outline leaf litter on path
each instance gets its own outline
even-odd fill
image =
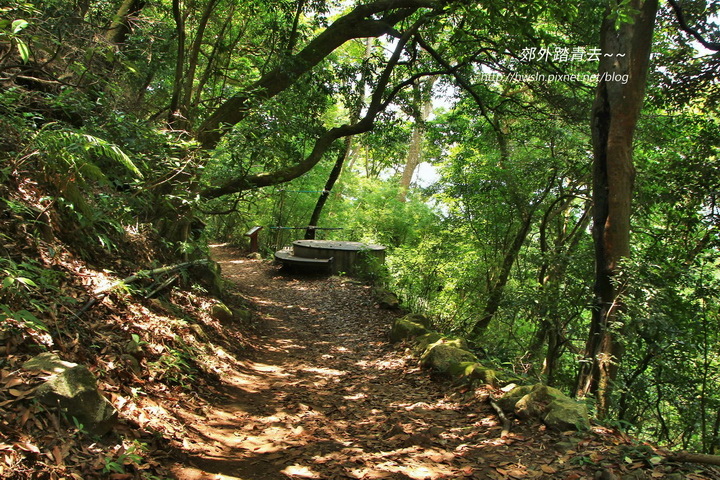
[[[376,308],[369,286],[345,277],[288,276],[268,262],[240,258],[233,250],[225,247],[213,249],[232,292],[242,297],[255,308],[257,332],[252,355],[224,373],[224,397],[206,408],[203,416],[187,416],[187,461],[173,467],[179,480],[240,479],[244,480],[301,479],[409,479],[413,480],[462,479],[591,479],[605,468],[629,472],[633,465],[623,464],[619,447],[628,441],[623,437],[591,432],[585,438],[569,443],[564,435],[546,431],[543,426],[514,423],[512,432],[505,438],[499,438],[502,428],[489,405],[478,400],[471,389],[464,394],[449,383],[430,379],[426,371],[419,369],[415,358],[385,341],[392,322],[400,313]],[[648,465],[637,478],[662,478],[670,469],[663,465]]]

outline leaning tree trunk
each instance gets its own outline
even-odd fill
[[[311,215],[305,235],[305,239],[315,239],[316,230],[315,228],[318,224],[325,205],[335,184],[339,178],[345,163],[353,154],[353,136],[347,136],[345,139],[344,148],[340,153],[326,183],[324,188],[316,203],[315,207]],[[352,108],[351,115],[351,123],[358,123],[362,110],[365,104],[365,90],[367,83],[367,70],[364,69],[356,88],[357,100]],[[364,62],[371,58],[374,38],[367,38],[364,58]]]
[[[127,36],[130,32],[129,17],[138,14],[145,5],[145,0],[123,0],[112,20],[110,26],[105,34],[105,39],[109,42],[115,45],[120,45],[125,43]],[[83,18],[86,14],[89,6],[89,2],[82,2],[80,9]]]
[[[633,23],[617,24],[616,16],[606,16],[601,28],[601,57],[599,71],[600,77],[592,112],[592,137],[594,153],[593,190],[594,209],[592,230],[595,248],[595,262],[594,305],[590,329],[585,351],[585,358],[580,368],[577,385],[577,396],[596,395],[599,417],[608,414],[610,393],[623,355],[622,335],[623,329],[621,317],[624,307],[618,282],[623,260],[630,255],[630,227],[631,201],[635,172],[632,159],[632,141],[643,100],[657,6],[657,0],[631,0],[629,7],[634,8]],[[613,0],[612,4],[617,9],[628,8]]]
[[[431,96],[433,86],[439,77],[436,75],[429,78],[420,85],[415,84],[416,106],[417,110],[414,114],[414,120],[415,122],[403,171],[400,182],[400,189],[399,200],[404,203],[407,199],[407,193],[410,187],[414,173],[419,165],[422,161],[422,144],[424,140],[426,124],[432,110],[432,101]]]
[[[344,162],[348,157],[351,151],[353,137],[349,136],[345,138],[345,146],[339,154],[335,164],[325,185],[324,189],[321,193],[312,212],[304,238],[309,240],[315,239],[316,227],[318,223],[326,202],[329,197],[333,187],[340,176]]]

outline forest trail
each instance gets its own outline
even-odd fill
[[[245,259],[224,246],[212,252],[222,267],[223,275],[239,293],[252,300],[266,325],[253,359],[245,361],[243,369],[224,379],[228,386],[227,403],[216,405],[203,422],[193,426],[195,439],[188,464],[175,470],[179,479],[276,479],[299,478],[334,479],[403,479],[490,478],[488,470],[496,467],[521,468],[525,461],[521,453],[508,451],[517,439],[500,441],[496,418],[479,403],[461,403],[449,396],[447,385],[431,380],[413,359],[385,341],[395,313],[376,308],[368,286],[344,277],[296,277],[284,275],[267,262]]]
[[[392,321],[401,314],[377,308],[368,286],[349,278],[287,275],[268,262],[248,259],[229,247],[215,247],[212,254],[220,264],[231,293],[244,297],[256,310],[259,334],[252,339],[253,351],[223,375],[222,395],[196,413],[184,410],[183,457],[172,470],[178,480],[373,479],[398,480],[478,479],[547,479],[570,480],[596,479],[635,480],[660,478],[706,480],[720,477],[704,468],[657,463],[659,452],[618,432],[598,427],[585,434],[549,431],[542,425],[514,421],[510,435],[500,439],[501,425],[489,404],[475,397],[487,391],[466,389],[430,377],[429,372],[419,368],[417,359],[386,340]]]

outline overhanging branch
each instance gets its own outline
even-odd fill
[[[715,51],[720,51],[720,43],[707,41],[697,30],[690,27],[685,20],[684,14],[679,4],[674,0],[667,0],[674,12],[681,29],[693,37],[707,49]]]
[[[231,180],[221,186],[208,188],[201,192],[202,197],[210,199],[245,190],[284,183],[300,176],[312,169],[319,162],[335,140],[344,137],[364,133],[372,129],[377,115],[385,109],[404,86],[411,84],[415,80],[406,80],[392,90],[389,95],[385,96],[392,72],[399,61],[402,51],[409,40],[426,20],[427,15],[420,19],[409,29],[400,38],[392,55],[379,78],[366,113],[363,118],[353,124],[344,125],[330,129],[318,138],[311,153],[301,162],[280,171],[240,177]]]
[[[439,2],[431,0],[377,0],[368,4],[359,6],[333,23],[297,54],[287,59],[277,68],[267,73],[245,92],[232,97],[215,110],[198,129],[196,136],[204,148],[214,148],[225,133],[233,126],[245,118],[254,99],[269,99],[291,86],[303,75],[309,71],[336,49],[348,41],[356,38],[375,37],[394,32],[394,26],[421,8],[440,8]]]

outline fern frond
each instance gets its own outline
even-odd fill
[[[121,150],[118,146],[102,139],[88,134],[74,134],[80,136],[86,140],[86,150],[93,152],[98,153],[107,157],[123,166],[137,178],[143,178],[142,173],[132,161],[126,153]]]

